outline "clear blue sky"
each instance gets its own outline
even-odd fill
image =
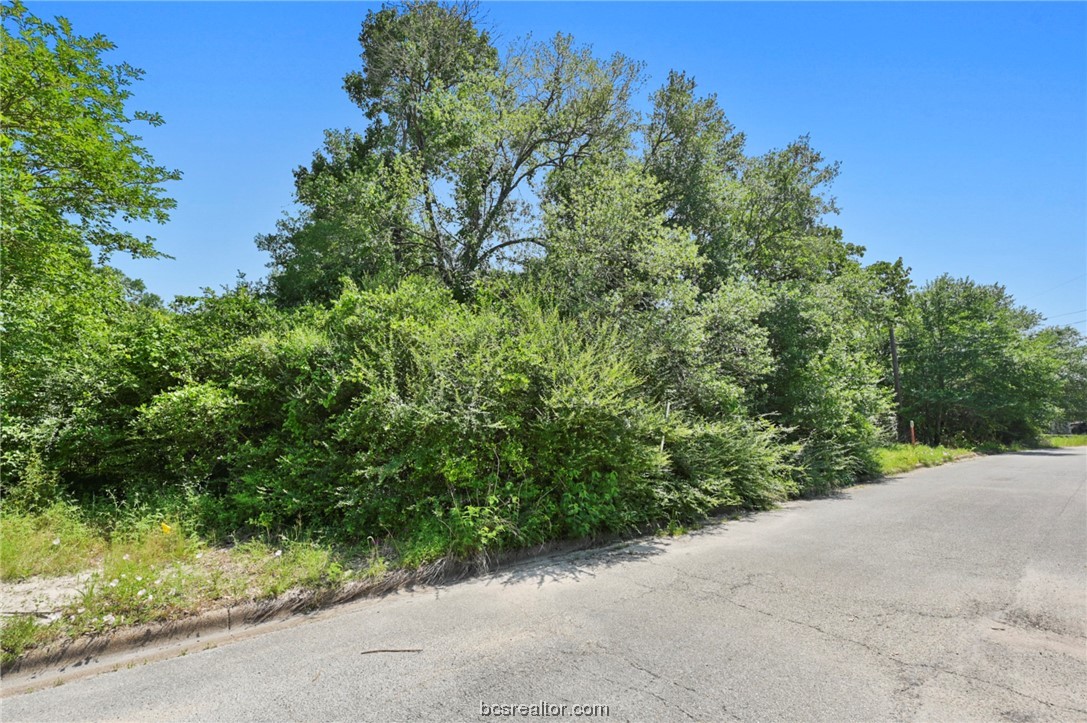
[[[867,246],[866,261],[903,257],[919,283],[943,273],[1005,284],[1016,298],[1060,323],[1087,324],[1087,161],[1087,5],[1082,3],[842,4],[800,3],[508,3],[483,5],[500,45],[529,33],[539,38],[567,31],[602,55],[618,51],[646,63],[648,91],[662,83],[670,67],[690,72],[705,92],[715,92],[730,119],[749,136],[749,153],[779,147],[805,132],[826,157],[843,163],[834,191],[843,212],[835,219],[849,241]],[[151,231],[174,260],[115,262],[165,298],[233,282],[237,269],[261,278],[266,260],[252,242],[291,206],[292,168],[309,161],[326,128],[363,127],[364,119],[341,90],[342,76],[359,65],[357,35],[369,3],[113,3],[31,2],[30,10],[41,16],[65,15],[81,35],[102,32],[119,46],[112,58],[143,68],[147,77],[135,86],[133,106],[163,113],[167,125],[146,132],[145,143],[160,162],[185,173],[170,189],[179,204],[169,224]]]

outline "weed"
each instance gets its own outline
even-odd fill
[[[684,525],[674,520],[673,520],[668,523],[666,527],[659,528],[655,534],[659,537],[678,537],[687,534],[695,525]]]
[[[342,563],[333,555],[332,551],[315,543],[283,540],[276,546],[260,540],[252,540],[236,547],[233,554],[244,567],[251,594],[258,598],[273,598],[293,588],[315,588],[336,586],[348,577]]]
[[[0,661],[5,665],[17,659],[25,650],[42,641],[51,637],[54,633],[54,623],[39,624],[33,615],[14,615],[6,617],[0,627]]]

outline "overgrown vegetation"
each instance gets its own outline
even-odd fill
[[[1047,446],[1058,447],[1070,447],[1087,446],[1087,434],[1076,434],[1072,435],[1045,435],[1044,442]]]
[[[72,624],[85,631],[104,609],[133,622],[189,609],[192,589],[205,599],[226,593],[194,563],[203,541],[320,539],[349,547],[376,540],[404,565],[652,524],[674,529],[724,507],[766,508],[793,495],[818,494],[899,463],[903,448],[880,451],[912,419],[922,439],[937,444],[1005,443],[1039,434],[1051,421],[1087,418],[1085,340],[1072,328],[1038,328],[1039,318],[997,287],[943,277],[915,291],[903,262],[862,264],[863,248],[844,241],[829,188],[839,171],[802,137],[766,154],[751,154],[715,99],[682,72],[671,73],[642,117],[633,102],[645,85],[640,65],[625,57],[599,58],[567,36],[500,49],[474,22],[472,6],[411,2],[369,13],[362,27],[362,65],[344,83],[365,118],[365,132],[331,131],[310,165],[295,172],[299,213],[256,241],[272,258],[267,280],[164,303],[108,265],[109,252],[155,255],[153,243],[113,226],[117,218],[164,220],[172,204],[162,184],[178,175],[155,165],[130,128],[158,116],[126,110],[135,69],[104,64],[108,40],[76,36],[66,21],[43,22],[17,2],[3,5],[3,104],[2,451],[5,579],[73,571],[101,556],[103,568]],[[341,562],[299,542],[256,573],[263,590],[336,579]],[[234,559],[267,560],[267,549],[249,541]],[[901,349],[901,390],[896,400],[892,341]],[[161,524],[186,530],[186,537],[158,533]],[[19,621],[4,636],[27,639]],[[163,593],[140,585],[163,577]]]
[[[970,456],[975,453],[970,449],[939,446],[933,447],[924,445],[894,444],[879,449],[876,453],[880,474],[895,474],[908,471],[920,467],[926,467],[937,466],[958,459]]]
[[[308,539],[298,530],[275,537],[257,537],[224,545],[210,545],[176,517],[164,522],[162,510],[178,507],[168,502],[151,505],[109,502],[90,510],[62,503],[35,514],[5,509],[0,515],[0,548],[3,552],[3,580],[9,584],[72,573],[82,573],[65,584],[78,594],[55,599],[47,608],[35,603],[36,612],[6,609],[0,627],[4,663],[14,660],[27,648],[59,637],[101,633],[126,625],[174,619],[216,606],[271,599],[291,589],[311,590],[338,586],[349,580],[380,576],[386,569],[386,552],[371,545],[364,551]]]

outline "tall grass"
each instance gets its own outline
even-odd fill
[[[57,503],[36,514],[6,510],[0,517],[0,580],[9,581],[20,580],[37,575],[58,576],[81,571],[90,568],[106,549],[107,543],[102,534],[88,523],[78,507],[65,503]]]
[[[895,474],[911,470],[920,467],[931,467],[972,455],[973,451],[969,449],[939,446],[933,447],[922,445],[896,444],[891,446],[878,449],[875,454],[880,474]]]
[[[1070,447],[1087,446],[1087,435],[1083,434],[1077,435],[1046,435],[1042,441],[1048,446],[1057,447]]]

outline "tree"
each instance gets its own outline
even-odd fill
[[[299,168],[295,174],[296,200],[306,208],[299,216],[282,218],[275,233],[257,236],[257,246],[271,255],[269,287],[278,304],[290,306],[316,301],[328,301],[338,296],[344,277],[363,287],[373,280],[394,280],[399,274],[420,269],[424,259],[414,246],[406,243],[410,221],[408,205],[416,180],[415,171],[405,159],[385,160],[369,152],[363,138],[349,130],[327,132],[323,150],[315,154],[311,168]]]
[[[737,199],[740,171],[744,164],[744,134],[737,133],[712,95],[701,98],[695,97],[696,81],[685,74],[672,71],[664,86],[652,95],[653,111],[643,131],[643,168],[662,185],[659,207],[672,227],[682,228],[693,234],[711,265],[706,280],[709,286],[740,271],[734,249],[729,246],[729,208]]]
[[[1053,400],[1055,410],[1054,421],[1065,422],[1087,420],[1087,338],[1072,326],[1047,327],[1037,333],[1057,362],[1057,382],[1054,386]]]
[[[362,70],[349,73],[344,80],[344,87],[352,101],[358,105],[370,122],[368,136],[374,146],[384,145],[404,152],[430,146],[424,134],[427,125],[424,108],[430,93],[458,88],[477,72],[493,72],[498,66],[497,53],[487,33],[477,28],[477,4],[472,2],[444,3],[410,0],[399,6],[388,6],[377,12],[369,11],[360,33]]]
[[[775,362],[762,394],[758,411],[775,416],[776,422],[792,430],[792,437],[803,445],[799,460],[802,491],[823,492],[873,470],[872,454],[889,426],[892,403],[888,390],[880,384],[881,370],[871,342],[871,327],[864,307],[871,303],[870,280],[855,270],[827,280],[795,280],[771,285],[772,303],[759,321],[768,331]]]
[[[838,211],[834,198],[826,192],[839,173],[838,163],[827,163],[805,135],[782,149],[754,157],[744,156],[744,134],[736,132],[713,96],[697,97],[695,81],[683,73],[671,72],[666,84],[653,95],[653,112],[643,131],[643,167],[661,184],[660,209],[673,227],[684,229],[695,238],[708,264],[701,280],[703,290],[712,290],[717,284],[744,277],[774,282],[802,279],[815,280],[830,278],[856,265],[864,248],[843,242],[841,230],[825,223],[825,217]]]
[[[339,215],[356,208],[361,216],[374,219],[357,238],[394,262],[401,273],[426,272],[435,275],[462,299],[471,295],[472,284],[487,270],[510,263],[529,246],[541,247],[539,207],[532,199],[549,172],[584,159],[596,152],[626,145],[633,116],[628,100],[639,79],[640,67],[619,55],[602,62],[561,34],[548,43],[523,43],[499,61],[486,33],[477,29],[472,6],[414,2],[368,14],[361,35],[363,70],[346,76],[345,87],[371,123],[364,134],[340,144],[350,152],[338,158],[339,146],[317,155],[311,167],[295,174],[299,199],[311,209],[314,221],[322,216],[322,201],[340,196],[335,187],[348,182],[356,187],[389,189],[380,179],[395,179],[394,192],[381,199],[378,193],[352,193],[347,206],[337,203]],[[310,239],[292,233],[285,243],[296,248]],[[294,250],[284,258],[303,256]]]
[[[119,249],[137,256],[157,256],[150,238],[140,239],[115,225],[116,219],[165,221],[175,202],[166,196],[161,183],[180,178],[180,173],[157,165],[130,128],[135,121],[157,126],[163,122],[159,115],[142,111],[130,112],[125,106],[132,93],[127,89],[143,72],[127,64],[108,65],[101,56],[116,47],[102,35],[86,37],[75,35],[68,20],[61,18],[50,24],[30,14],[21,2],[0,6],[3,63],[0,67],[0,146],[3,156],[0,177],[4,190],[4,239],[9,272],[21,269],[20,257],[34,258],[41,246],[60,238],[92,244],[106,254]]]
[[[1061,388],[1057,376],[1059,364],[1052,352],[1048,333],[1032,332],[1041,319],[1038,313],[1018,305],[1001,285],[981,285],[969,279],[955,279],[943,274],[912,295],[912,311],[905,324],[902,345],[903,387],[906,415],[917,422],[919,437],[937,445],[957,436],[976,442],[996,440],[1006,442],[1035,435],[1053,416],[1053,401]]]
[[[908,310],[909,292],[912,285],[909,276],[910,268],[904,266],[902,257],[893,263],[883,261],[874,263],[867,267],[866,271],[875,277],[878,285],[876,295],[879,308],[877,312],[880,321],[886,326],[888,334],[888,351],[890,356],[896,408],[896,435],[903,442],[904,426],[901,411],[903,402],[900,367],[896,332],[896,328]]]
[[[136,219],[164,222],[173,203],[161,186],[181,174],[156,165],[131,128],[135,122],[162,123],[156,114],[127,111],[128,87],[143,74],[127,64],[108,65],[102,56],[115,46],[102,36],[79,37],[63,17],[50,24],[30,14],[21,2],[0,5],[0,184],[3,188],[0,241],[3,250],[0,304],[4,335],[0,367],[3,401],[0,429],[3,435],[0,472],[6,481],[17,479],[31,449],[48,445],[53,429],[91,396],[100,379],[88,370],[96,359],[110,356],[124,318],[137,304],[154,306],[154,300],[116,270],[93,262],[91,245],[103,255],[122,250],[137,256],[157,256],[150,238],[138,238],[117,224]]]
[[[801,279],[814,280],[827,279],[857,265],[856,259],[863,254],[865,248],[842,241],[842,229],[825,224],[824,217],[839,212],[835,200],[825,192],[839,174],[839,163],[825,163],[822,155],[811,146],[809,137],[804,136],[785,147],[747,160],[743,168],[741,188],[730,218],[731,241],[743,263],[742,271],[762,280],[776,282]]]

